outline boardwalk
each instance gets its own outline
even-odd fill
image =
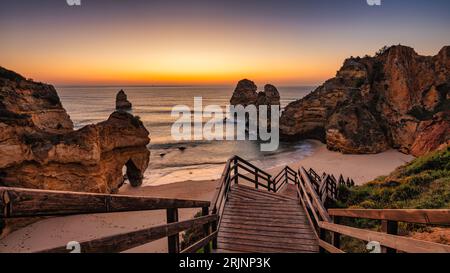
[[[55,191],[0,187],[0,223],[5,219],[33,217],[50,217],[83,214],[90,214],[156,210],[166,210],[167,224],[137,229],[133,231],[80,241],[81,252],[88,253],[122,252],[167,237],[169,253],[195,253],[201,250],[205,253],[239,253],[243,252],[258,253],[306,253],[319,252],[342,253],[341,244],[341,236],[347,236],[363,242],[360,247],[366,247],[365,242],[378,242],[382,247],[380,251],[390,253],[400,252],[413,253],[450,253],[450,246],[436,243],[418,240],[398,235],[399,223],[404,223],[450,227],[450,209],[423,210],[412,209],[327,209],[327,200],[338,200],[338,187],[353,187],[351,178],[344,179],[341,174],[338,181],[334,176],[325,173],[320,176],[312,169],[301,168],[294,170],[287,166],[275,177],[238,156],[234,156],[228,160],[212,201],[199,201],[102,194]],[[377,231],[343,225],[340,218],[367,219],[378,220],[381,224],[381,230]],[[194,229],[203,229],[203,235],[198,241],[181,250],[179,233]],[[201,209],[202,216],[188,220],[180,221],[178,217],[180,209]],[[66,245],[40,251],[47,253],[65,253],[69,251]]]
[[[223,216],[218,235],[218,248],[217,252],[235,252],[268,253],[283,252],[287,253],[310,252],[318,252],[319,248],[318,241],[314,234],[305,214],[303,207],[299,205],[299,200],[290,194],[278,194],[256,189],[241,185],[234,185],[230,190],[227,203],[224,210]],[[293,191],[287,187],[287,192],[291,193]]]

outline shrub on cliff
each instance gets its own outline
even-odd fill
[[[334,206],[344,208],[383,209],[435,209],[450,208],[450,145],[448,147],[440,151],[433,152],[427,155],[420,157],[409,163],[399,168],[388,176],[379,178],[364,185],[345,189],[339,188],[339,202]],[[364,219],[343,219],[345,225],[380,231],[380,221]],[[342,248],[348,252],[361,252],[364,248],[364,244],[354,239],[344,236],[342,240]],[[400,223],[399,228],[399,233],[404,235],[413,232],[432,231],[423,225]]]
[[[366,184],[349,189],[345,194],[341,192],[339,207],[348,207],[383,208],[400,208],[421,209],[450,208],[450,145],[446,148],[418,158],[411,162],[399,168],[390,175],[386,177],[382,177]],[[372,206],[368,207],[369,202]]]

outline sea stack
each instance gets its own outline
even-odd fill
[[[116,110],[123,111],[127,111],[132,109],[132,103],[129,101],[128,101],[126,93],[125,94],[124,90],[121,90],[117,93],[116,98]]]
[[[272,105],[280,105],[280,96],[278,91],[276,87],[270,84],[265,85],[264,90],[265,91],[257,92],[257,87],[254,82],[247,79],[239,81],[237,85],[230,101],[230,104],[235,106],[238,105],[246,106],[251,105],[259,106],[262,105],[266,105],[270,107]]]
[[[270,84],[265,85],[263,91],[258,92],[257,87],[253,81],[246,79],[242,79],[244,80],[239,81],[232,96],[230,100],[230,104],[234,106],[241,105],[245,107],[252,105],[257,106],[258,119],[259,121],[259,106],[267,106],[267,128],[271,128],[271,124],[272,112],[271,106],[280,106],[280,95],[276,87]],[[249,125],[249,120],[246,120],[247,126]]]

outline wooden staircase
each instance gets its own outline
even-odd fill
[[[241,185],[236,185],[231,187],[227,203],[224,210],[218,235],[218,253],[225,252],[240,252],[261,253],[261,252],[280,253],[319,252],[319,246],[317,238],[315,238],[313,230],[307,219],[305,212],[296,199],[282,194],[272,193]]]
[[[287,166],[275,177],[238,156],[234,156],[227,161],[212,202],[101,194],[67,192],[0,187],[0,223],[7,219],[34,217],[50,217],[80,214],[109,213],[154,210],[166,210],[167,223],[159,226],[149,227],[79,242],[81,252],[88,253],[122,252],[163,238],[167,238],[169,253],[195,253],[202,249],[204,253],[244,252],[259,253],[305,253],[318,252],[343,253],[341,246],[341,236],[347,236],[361,241],[380,244],[382,252],[441,253],[450,253],[450,246],[436,243],[418,240],[398,235],[399,223],[406,223],[450,227],[450,209],[421,210],[413,209],[331,209],[326,207],[327,201],[338,199],[339,187],[353,186],[354,182],[349,177],[345,180],[341,175],[338,180],[332,175],[324,174],[320,176],[312,169],[301,168],[294,170]],[[381,231],[353,227],[344,224],[343,218],[354,219],[370,219],[381,223]],[[203,234],[198,241],[183,249],[180,246],[180,233],[189,230],[201,230]],[[177,218],[179,209],[197,208],[201,210],[201,216],[193,219],[181,221]],[[44,249],[38,252],[53,253],[66,253],[70,251],[65,245],[49,249]]]

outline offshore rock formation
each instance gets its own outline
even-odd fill
[[[240,105],[246,106],[251,105],[259,106],[260,105],[280,105],[280,96],[278,91],[275,86],[268,84],[264,86],[264,91],[257,92],[257,87],[254,82],[246,79],[239,81],[237,85],[230,101],[230,104],[235,106]]]
[[[124,111],[131,110],[132,108],[132,103],[128,101],[128,99],[126,93],[122,90],[121,90],[117,93],[116,98],[116,110],[120,110]]]
[[[419,56],[412,48],[403,46],[394,46],[380,51],[375,57],[353,58],[347,59],[335,77],[327,81],[306,97],[288,105],[282,115],[280,122],[281,134],[288,139],[314,138],[325,142],[329,149],[347,153],[378,153],[393,147],[403,152],[419,156],[450,143],[450,47],[444,47],[435,57]]]
[[[132,186],[139,186],[142,182],[143,174],[149,163],[149,151],[146,146],[149,142],[149,133],[138,118],[124,112],[115,112],[105,121],[95,125],[89,125],[77,131],[73,131],[73,124],[63,107],[53,86],[27,80],[18,74],[0,67],[0,185],[5,186],[90,192],[115,193],[124,182],[123,167],[127,166],[127,176]]]
[[[237,85],[230,101],[230,104],[235,106],[240,105],[245,107],[251,105],[255,105],[257,108],[258,120],[259,118],[259,106],[266,105],[267,107],[267,128],[270,130],[272,126],[271,122],[272,112],[271,106],[276,105],[280,106],[280,95],[278,91],[275,86],[268,84],[264,86],[264,91],[257,92],[257,87],[254,82],[247,79],[239,81]],[[249,125],[249,120],[246,120],[247,128]],[[256,125],[259,126],[259,124]]]

